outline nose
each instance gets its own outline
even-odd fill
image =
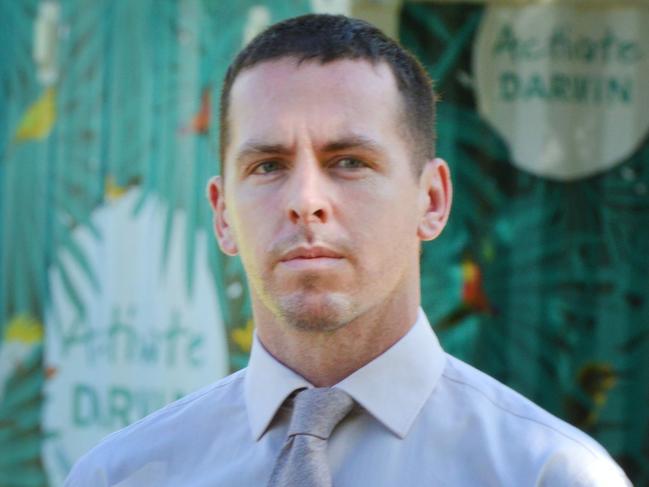
[[[314,157],[302,157],[292,169],[290,186],[288,190],[288,217],[293,224],[327,223],[331,213],[327,177],[326,172]]]

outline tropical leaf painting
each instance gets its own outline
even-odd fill
[[[484,11],[484,6],[406,4],[402,13],[401,34],[403,43],[417,54],[428,67],[442,101],[438,106],[438,153],[450,162],[455,186],[455,199],[449,227],[439,240],[424,247],[422,288],[423,304],[446,349],[505,382],[554,413],[596,437],[613,454],[636,485],[649,485],[649,417],[645,407],[649,398],[649,258],[649,137],[622,165],[598,175],[570,182],[558,182],[534,176],[514,167],[507,145],[477,113],[475,85],[471,59],[476,30]]]
[[[24,315],[43,324],[50,295],[48,275],[54,271],[60,276],[68,302],[74,303],[82,328],[87,313],[77,284],[60,258],[65,254],[84,275],[84,282],[100,293],[100,285],[88,255],[71,234],[82,227],[99,242],[104,236],[92,225],[92,213],[136,190],[141,198],[134,211],[139,212],[151,196],[168,208],[160,267],[166,268],[175,212],[184,212],[185,281],[180,284],[191,294],[194,286],[196,241],[199,235],[211,235],[211,216],[204,196],[207,179],[218,171],[216,109],[218,88],[228,63],[244,42],[269,23],[310,10],[308,1],[276,2],[266,5],[249,2],[174,1],[100,2],[73,1],[49,2],[28,0],[21,2],[0,2],[0,102],[3,107],[0,120],[0,318],[3,395],[0,399],[0,444],[10,445],[0,467],[0,485],[46,485],[46,476],[41,458],[42,441],[57,432],[43,432],[39,418],[45,403],[42,391],[45,379],[57,371],[44,371],[41,342],[19,360],[15,360],[15,322],[25,323]],[[210,271],[217,285],[223,318],[231,335],[231,370],[245,366],[252,330],[247,294],[240,264],[234,259],[223,260],[214,243],[209,246]],[[56,11],[52,38],[56,75],[44,82],[34,57],[34,37],[44,8]],[[69,459],[59,458],[65,468]]]
[[[0,463],[0,485],[20,485],[37,486],[44,485],[46,481],[40,457],[42,442],[45,438],[41,425],[41,411],[43,404],[43,388],[45,376],[42,360],[42,348],[43,328],[41,323],[26,314],[12,318],[6,327],[0,349],[0,449],[3,453]]]

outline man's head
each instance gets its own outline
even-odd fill
[[[385,38],[385,47],[364,47],[377,58],[347,55],[331,60],[332,53],[317,58],[294,55],[271,56],[231,71],[227,88],[227,144],[223,146],[224,175],[209,182],[209,197],[215,212],[215,231],[222,250],[229,255],[240,254],[250,286],[253,308],[261,337],[267,322],[283,322],[286,329],[309,331],[333,331],[372,311],[379,316],[391,309],[415,308],[419,301],[419,242],[435,238],[444,228],[450,207],[451,189],[447,165],[441,160],[432,158],[432,133],[424,156],[413,148],[417,143],[410,129],[404,130],[404,99],[410,99],[392,64],[379,57],[395,46],[377,31],[373,35]],[[319,17],[309,16],[289,21],[260,35],[290,26],[292,40],[308,47],[312,34],[322,40],[317,27]],[[355,28],[375,30],[363,23],[343,18],[324,16],[322,21],[349,24],[352,38]],[[433,98],[429,98],[427,117],[432,125]],[[338,38],[332,42],[334,53],[345,44]],[[272,37],[266,40],[264,50],[273,53]],[[413,160],[418,170],[413,178]],[[259,44],[255,39],[248,50]]]
[[[394,75],[403,102],[400,128],[411,138],[413,154],[413,172],[418,176],[423,166],[423,161],[433,159],[435,151],[435,98],[431,81],[422,65],[410,54],[375,27],[364,21],[341,16],[312,14],[286,20],[272,26],[252,40],[237,56],[228,69],[221,93],[220,118],[220,153],[223,173],[229,141],[229,113],[231,88],[240,73],[261,63],[288,57],[295,58],[300,62],[311,61],[324,64],[338,60],[365,60],[373,64],[386,63]]]

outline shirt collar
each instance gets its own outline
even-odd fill
[[[275,359],[261,344],[255,331],[249,362],[244,381],[244,394],[251,430],[255,441],[259,440],[263,435],[278,409],[290,394],[297,389],[313,387],[308,381]]]
[[[406,436],[415,419],[435,387],[444,369],[446,357],[423,311],[420,307],[417,320],[408,333],[382,354],[334,386],[346,391],[359,404],[388,429],[402,439]],[[284,401],[294,390],[314,386],[306,380],[279,362],[266,351],[255,335],[249,363],[245,378],[245,397],[252,434],[255,440],[260,440],[278,409]]]

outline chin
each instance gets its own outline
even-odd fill
[[[281,319],[290,327],[298,330],[312,332],[332,332],[344,326],[354,319],[354,307],[347,297],[339,294],[313,295],[305,295],[305,293],[298,294],[280,300],[277,307]]]

